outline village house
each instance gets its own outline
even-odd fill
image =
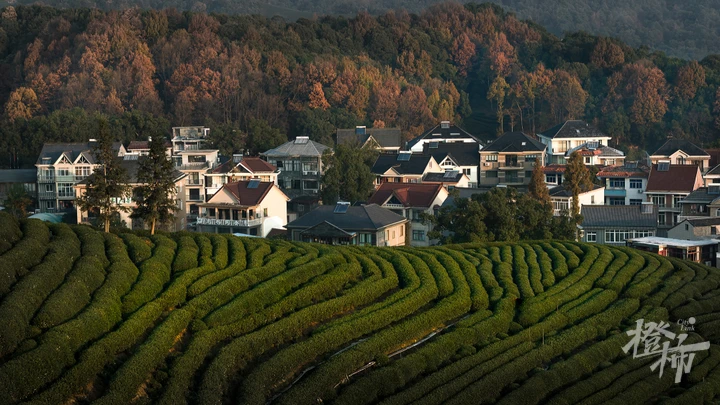
[[[127,154],[142,156],[147,156],[150,152],[150,140],[146,141],[131,141],[126,148]],[[166,154],[169,159],[172,155],[172,143],[167,140],[165,144],[166,150]]]
[[[695,165],[699,167],[702,174],[709,169],[710,155],[703,149],[686,140],[678,139],[668,139],[661,147],[650,156],[650,159],[653,164],[664,163],[668,163],[672,165]]]
[[[37,161],[35,165],[37,169],[38,197],[38,209],[42,212],[72,212],[75,208],[75,185],[90,176],[98,165],[93,155],[93,151],[96,141],[92,138],[89,142],[79,143],[48,143],[44,144]],[[121,143],[117,142],[113,144],[113,151],[119,157],[123,157],[127,151]]]
[[[479,152],[481,161],[479,185],[504,185],[508,186],[515,185],[526,185],[530,183],[533,169],[536,164],[544,165],[544,154],[545,146],[540,142],[521,132],[507,132],[488,145]]]
[[[433,229],[431,224],[422,222],[422,214],[434,214],[436,208],[440,207],[449,195],[449,191],[440,184],[422,184],[382,183],[367,202],[390,210],[410,220],[410,244],[414,246],[428,246],[435,242],[428,239],[427,233]]]
[[[682,221],[686,219],[700,219],[714,217],[720,217],[720,184],[712,184],[708,187],[701,187],[693,191],[679,202],[680,208],[680,214],[677,220]]]
[[[431,155],[417,154],[403,151],[397,154],[380,154],[373,165],[371,171],[376,177],[375,185],[380,185],[386,183],[420,183],[424,175],[428,173],[444,173],[445,171],[435,160]]]
[[[689,240],[712,239],[719,238],[720,222],[720,217],[709,217],[705,218],[696,218],[682,219],[675,227],[668,229],[668,238]]]
[[[563,179],[566,168],[566,165],[551,164],[543,167],[543,172],[545,176],[545,182],[548,187],[552,187],[557,186],[563,184]]]
[[[11,188],[18,184],[22,185],[25,191],[30,198],[36,200],[37,198],[37,169],[2,169],[0,172],[0,206],[3,205]]]
[[[650,168],[645,165],[638,162],[627,162],[623,165],[609,166],[603,168],[597,173],[597,177],[602,180],[605,185],[605,189],[604,196],[606,205],[641,205],[645,199],[644,194],[646,189]]]
[[[254,179],[227,183],[205,203],[200,204],[202,211],[197,220],[198,231],[216,233],[238,233],[249,235],[265,237],[272,229],[284,227],[287,223],[287,203],[290,199],[272,182],[263,182],[258,179]]]
[[[401,130],[398,128],[367,128],[364,126],[358,126],[354,129],[337,129],[336,134],[336,145],[355,145],[361,147],[368,147],[384,153],[396,153],[400,150],[402,145]]]
[[[408,229],[408,220],[402,216],[389,210],[382,208],[375,204],[352,206],[347,202],[339,202],[335,205],[326,205],[318,207],[299,218],[287,224],[289,239],[295,241],[312,242],[335,245],[403,246],[407,245]]]
[[[626,240],[626,245],[632,248],[649,252],[655,253],[662,256],[677,258],[705,264],[716,268],[718,263],[717,258],[719,240],[715,239],[688,240],[660,237],[646,237]]]
[[[652,165],[645,192],[646,201],[654,203],[658,208],[658,236],[665,236],[668,229],[676,225],[682,210],[681,201],[694,191],[701,187],[703,182],[698,165],[673,165],[665,162]]]
[[[457,171],[447,171],[443,173],[427,173],[423,176],[422,181],[423,184],[439,184],[448,189],[448,190],[452,190],[458,187],[463,188],[469,187],[469,180],[467,175]]]
[[[546,160],[547,164],[566,164],[569,157],[566,153],[573,149],[589,144],[593,145],[595,149],[610,145],[609,144],[611,137],[603,133],[594,126],[584,121],[578,120],[568,120],[549,129],[538,134],[540,140],[546,147]]]
[[[480,164],[479,146],[472,143],[461,143],[432,142],[424,144],[423,155],[432,155],[435,160],[444,171],[451,171],[463,174],[468,177],[468,185],[462,187],[476,187],[478,184],[479,162]]]
[[[644,203],[640,205],[590,205],[582,207],[583,222],[580,226],[582,233],[581,241],[591,243],[618,245],[624,245],[627,239],[651,236],[655,235],[657,228],[657,215],[653,203]]]
[[[139,182],[138,177],[138,172],[140,168],[140,159],[144,159],[147,157],[130,154],[119,160],[119,164],[126,172],[128,181],[127,184],[131,190],[130,195],[123,198],[113,198],[118,205],[127,209],[127,211],[120,211],[117,220],[132,230],[147,229],[146,225],[142,219],[134,219],[130,217],[133,208],[137,206],[135,200],[138,195],[138,188],[147,184]],[[173,170],[172,175],[175,185],[171,198],[175,199],[179,212],[174,213],[174,219],[171,223],[164,226],[158,225],[158,228],[170,231],[180,231],[186,228],[186,220],[183,209],[186,203],[184,199],[185,195],[183,192],[184,186],[184,180],[188,175],[177,170]],[[77,223],[90,223],[94,214],[83,210],[76,205]],[[85,194],[87,190],[87,184],[92,175],[79,182],[74,186],[75,194],[79,197]]]
[[[280,170],[279,177],[279,186],[291,199],[303,195],[318,195],[321,185],[321,178],[323,171],[322,155],[329,147],[311,140],[307,137],[297,137],[297,138],[260,154],[265,160]]]
[[[208,199],[216,193],[224,185],[231,182],[258,179],[263,182],[269,182],[278,185],[279,169],[267,162],[257,157],[247,157],[240,154],[234,154],[231,159],[212,169],[208,169],[204,174],[205,186],[205,194]]]
[[[481,149],[483,144],[480,139],[461,128],[450,123],[450,121],[441,121],[440,124],[424,132],[424,133],[408,142],[405,149],[414,153],[422,153],[426,144],[435,143],[465,143],[469,146],[474,145],[476,151]]]
[[[601,166],[622,165],[625,159],[624,152],[614,148],[604,145],[600,145],[598,142],[595,141],[582,144],[569,150],[565,154],[565,161],[569,160],[571,155],[576,152],[582,157],[584,165],[591,166]]]
[[[571,213],[573,206],[572,201],[572,192],[564,186],[561,185],[550,188],[549,192],[555,216],[560,216],[566,210]],[[597,205],[604,205],[604,187],[593,184],[591,188],[583,191],[578,196],[578,200],[580,207],[580,212],[582,215],[582,210],[584,206]]]
[[[179,152],[195,150],[204,150],[210,144],[208,137],[210,132],[209,128],[201,126],[187,126],[185,127],[173,127],[171,141],[173,155],[177,155]]]

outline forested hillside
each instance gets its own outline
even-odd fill
[[[7,7],[0,12],[0,103],[4,115],[0,124],[0,160],[3,165],[32,165],[43,141],[81,141],[93,136],[94,114],[107,114],[118,139],[144,138],[147,127],[195,124],[209,125],[218,146],[227,153],[244,147],[255,153],[272,142],[301,134],[330,145],[335,128],[359,124],[401,127],[407,139],[443,119],[456,120],[472,132],[491,140],[502,128],[538,132],[571,117],[595,122],[626,150],[633,144],[647,150],[658,146],[667,136],[686,137],[704,145],[716,139],[720,122],[720,57],[708,57],[698,64],[631,47],[615,40],[576,33],[560,39],[535,24],[527,24],[491,5],[436,5],[419,15],[393,11],[375,18],[364,12],[352,18],[330,17],[292,22],[255,16],[209,15],[171,10],[108,12],[85,9],[57,9],[45,7]]]
[[[683,1],[679,0],[584,0],[568,1],[546,0],[492,0],[524,19],[530,19],[544,26],[552,33],[560,35],[565,32],[586,31],[593,34],[617,37],[633,46],[646,45],[655,50],[662,50],[673,56],[701,59],[710,54],[720,54],[720,29],[717,23],[720,19],[720,0]],[[438,0],[385,0],[381,1],[361,0],[206,0],[199,1],[180,0],[52,0],[51,4],[56,7],[95,7],[106,11],[138,7],[145,9],[176,8],[181,11],[189,11],[230,14],[258,14],[270,17],[277,15],[293,21],[298,18],[310,18],[314,15],[341,15],[351,16],[363,11],[376,15],[392,10],[403,9],[417,13],[439,2]],[[0,0],[0,7],[11,5],[49,4],[39,0]],[[469,1],[459,0],[463,4]]]

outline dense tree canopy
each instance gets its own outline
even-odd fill
[[[487,139],[510,129],[538,132],[569,118],[586,119],[610,134],[623,150],[634,146],[650,150],[660,145],[668,134],[708,144],[719,137],[720,59],[711,56],[698,63],[630,47],[616,40],[579,33],[568,34],[561,40],[535,24],[524,22],[492,5],[444,3],[417,15],[394,11],[375,17],[363,12],[353,17],[325,17],[292,22],[255,16],[208,15],[200,12],[126,10],[106,12],[84,9],[58,9],[35,6],[6,7],[0,11],[0,103],[3,113],[0,128],[0,164],[18,161],[31,166],[44,141],[80,141],[92,137],[92,123],[99,114],[107,117],[115,137],[126,142],[149,128],[168,131],[171,125],[207,125],[220,132],[212,138],[224,153],[243,150],[258,152],[301,134],[331,145],[335,128],[361,125],[401,128],[406,140],[446,118]]]

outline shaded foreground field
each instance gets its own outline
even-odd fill
[[[18,222],[0,213],[0,403],[70,404],[187,403],[309,404],[318,402],[344,404],[455,404],[493,402],[507,404],[547,402],[561,404],[639,403],[648,401],[689,404],[718,400],[720,391],[720,270],[632,250],[587,244],[548,242],[455,245],[430,248],[386,248],[340,247],[185,233],[143,237],[134,234],[106,235],[84,226],[51,225],[33,220]],[[663,378],[649,368],[654,359],[635,359],[621,351],[637,319],[668,321],[678,333],[677,319],[697,320],[687,342],[711,341],[711,349],[697,353],[691,372],[675,385],[675,370],[667,366]]]

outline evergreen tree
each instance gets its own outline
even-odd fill
[[[5,210],[19,219],[27,217],[27,207],[31,205],[33,201],[30,197],[22,184],[15,183],[8,189],[6,198],[3,202]]]
[[[97,212],[99,221],[104,224],[104,231],[109,233],[111,217],[116,213],[129,211],[127,207],[119,205],[118,199],[126,198],[129,192],[127,173],[121,165],[116,153],[113,149],[113,142],[107,120],[102,117],[99,122],[97,143],[93,146],[93,155],[98,166],[88,179],[85,194],[76,199],[77,205],[83,210],[89,212],[93,211]]]
[[[156,132],[150,142],[150,151],[148,156],[140,161],[137,179],[141,186],[137,187],[134,199],[137,204],[130,217],[141,219],[150,226],[151,235],[154,235],[157,224],[166,224],[174,219],[174,212],[178,210],[175,200],[175,185],[174,166],[172,160],[168,158],[165,152],[165,137]]]
[[[321,197],[324,204],[333,204],[339,200],[354,202],[367,200],[374,189],[374,181],[375,177],[371,171],[371,167],[376,159],[378,154],[376,150],[369,148],[360,148],[356,145],[338,145],[334,152],[327,150],[323,156],[324,173],[322,179],[323,188],[321,192]]]
[[[584,191],[591,190],[593,186],[593,182],[589,171],[584,163],[581,155],[577,151],[572,153],[568,161],[566,168],[563,185],[572,193],[572,198],[571,217],[576,224],[582,223],[582,218],[580,215],[579,194]]]
[[[551,205],[551,201],[548,188],[545,182],[545,176],[543,171],[543,167],[540,163],[536,161],[532,174],[530,183],[528,187],[529,195],[538,201],[547,205]]]

